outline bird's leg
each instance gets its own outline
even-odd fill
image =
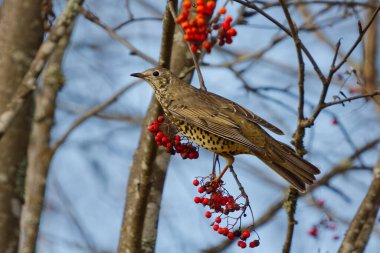
[[[225,173],[229,168],[233,168],[232,165],[234,161],[234,157],[232,156],[222,156],[226,159],[227,163],[225,167],[222,171],[214,181],[219,182]]]

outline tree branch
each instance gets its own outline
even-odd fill
[[[373,228],[380,205],[380,157],[378,162],[373,171],[373,177],[372,182],[365,197],[362,202],[350,226],[340,247],[338,252],[341,253],[364,252],[365,246],[366,246]]]
[[[26,177],[25,188],[25,203],[22,209],[20,229],[19,253],[30,253],[35,252],[36,243],[39,231],[39,227],[45,194],[45,189],[49,167],[51,162],[52,154],[50,147],[50,135],[54,120],[54,116],[57,93],[61,88],[64,83],[63,75],[61,72],[61,64],[65,50],[69,42],[73,25],[74,18],[65,31],[65,33],[58,42],[50,58],[47,66],[44,72],[44,81],[41,90],[36,94],[35,101],[35,110],[30,139],[28,148]],[[67,8],[73,8],[73,6],[67,6]],[[78,3],[68,3],[76,5]]]

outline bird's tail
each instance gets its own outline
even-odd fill
[[[315,166],[309,162],[302,158],[298,156],[292,148],[285,144],[277,141],[270,137],[266,150],[265,154],[261,154],[257,155],[260,159],[286,180],[294,187],[300,191],[304,192],[306,188],[306,184],[311,185],[315,180],[315,175],[320,173],[320,170]]]

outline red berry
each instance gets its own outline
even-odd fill
[[[235,237],[234,233],[233,232],[229,232],[227,235],[227,236],[229,240],[233,240]]]
[[[205,9],[203,5],[198,5],[196,9],[196,11],[198,14],[202,14],[205,10]]]
[[[219,10],[219,14],[224,15],[222,14],[226,14],[226,12],[227,12],[225,7],[223,7]]]
[[[162,139],[162,137],[164,137],[163,131],[162,133],[161,131],[157,133],[156,136],[158,139]]]
[[[228,35],[231,36],[236,36],[237,34],[237,33],[236,29],[232,28],[230,28],[227,32]]]
[[[180,136],[178,135],[177,134],[174,138],[175,142],[180,142]]]
[[[337,119],[335,118],[331,121],[332,125],[337,125],[338,123]]]
[[[208,198],[204,198],[202,202],[203,205],[207,205],[209,203],[209,199]]]
[[[182,4],[183,8],[188,9],[190,8],[192,4],[191,5],[191,1],[187,0],[185,0],[185,2],[184,0]]]
[[[207,218],[211,218],[212,214],[210,211],[206,211],[205,216]]]
[[[214,9],[215,7],[215,2],[213,1],[209,1],[206,3],[206,7],[210,9]]]
[[[186,41],[190,41],[191,40],[191,36],[187,33],[183,35],[183,39]]]
[[[218,231],[219,227],[218,223],[217,225],[216,223],[214,226],[213,224],[213,229],[214,231]]]
[[[160,115],[157,120],[160,124],[161,123],[165,120],[165,117],[161,115],[161,117]]]
[[[186,153],[181,153],[182,160],[183,159],[187,159],[188,158],[188,154]]]
[[[204,26],[206,22],[204,18],[202,17],[198,17],[197,15],[196,21],[197,25],[201,27],[202,26]]]
[[[224,232],[224,229],[220,227],[218,229],[218,233],[221,234],[225,233]]]
[[[194,200],[194,202],[198,204],[199,203],[201,202],[201,198],[199,197],[195,197]]]
[[[242,233],[241,237],[242,239],[246,239],[250,237],[250,231],[246,230]]]
[[[223,230],[224,230],[223,233],[223,235],[227,236],[230,231],[229,230],[226,226]]]
[[[198,186],[199,184],[199,182],[196,178],[194,181],[193,179],[193,184],[194,186]]]
[[[170,143],[171,139],[170,141],[170,137],[166,136],[165,135],[162,139],[162,143],[165,144]]]
[[[198,188],[198,192],[201,193],[203,193],[205,191],[204,186],[203,188],[202,186]]]
[[[189,160],[190,159],[194,159],[195,155],[194,157],[194,152],[190,152],[188,155]]]
[[[309,230],[308,234],[309,232],[309,235],[316,237],[318,234],[318,228],[317,227],[313,227]]]
[[[318,199],[317,201],[316,199],[316,205],[319,207],[323,207],[325,203],[326,202],[322,199]]]
[[[216,223],[220,223],[221,222],[221,218],[220,217],[216,217],[215,220]]]
[[[221,24],[223,25],[222,26],[223,30],[227,31],[228,30],[231,28],[230,24],[226,22],[225,22]]]
[[[247,245],[246,244],[244,241],[238,241],[238,246],[242,248],[246,248]]]
[[[360,92],[360,88],[356,87],[349,87],[349,89],[348,90],[350,94],[359,93]]]
[[[211,43],[207,41],[205,41],[202,43],[202,47],[208,52],[210,52],[211,48]]]
[[[191,51],[195,53],[198,51],[198,47],[197,46],[193,44],[192,46],[191,44]]]
[[[231,23],[233,19],[231,16],[227,16],[225,20],[226,23]]]
[[[202,5],[204,5],[204,0],[197,0],[196,3],[197,6]]]
[[[250,248],[254,248],[260,245],[260,241],[259,240],[255,240],[251,242],[250,241],[249,246]]]
[[[233,41],[231,37],[227,37],[226,39],[226,43],[229,44],[231,44]]]

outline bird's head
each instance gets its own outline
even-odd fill
[[[158,95],[163,95],[166,91],[167,90],[170,83],[172,77],[171,73],[168,69],[157,67],[158,68],[154,68],[148,69],[141,73],[134,73],[130,75],[132,76],[144,79],[145,81],[149,83],[156,93]]]

